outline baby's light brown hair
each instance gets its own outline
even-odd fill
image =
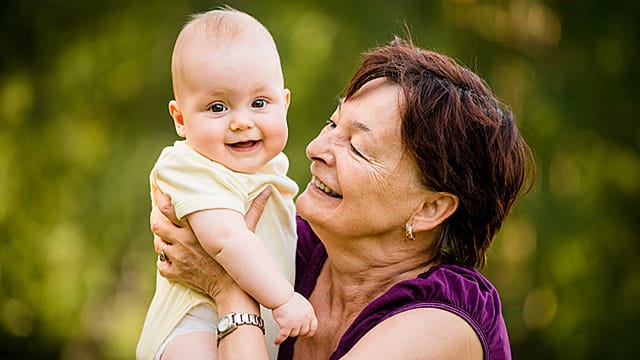
[[[205,39],[214,43],[222,43],[235,40],[240,40],[243,36],[247,36],[255,41],[264,41],[273,46],[274,53],[280,65],[280,60],[274,39],[273,38],[266,27],[251,15],[227,6],[218,8],[203,13],[193,14],[180,32],[175,43],[172,56],[171,70],[174,96],[178,97],[183,87],[183,81],[184,77],[183,58],[184,50],[187,45],[196,39]]]

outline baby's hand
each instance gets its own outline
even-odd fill
[[[309,337],[314,335],[317,329],[318,322],[313,309],[308,300],[296,292],[287,302],[273,310],[273,317],[281,329],[275,340],[275,344],[279,345],[288,337],[297,337],[295,336]]]

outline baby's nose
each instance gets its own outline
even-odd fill
[[[249,116],[234,116],[230,124],[230,128],[234,131],[238,130],[242,130],[254,127],[254,123]]]

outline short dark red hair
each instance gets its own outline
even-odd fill
[[[345,92],[346,101],[366,83],[377,78],[385,78],[401,86],[405,99],[402,114],[401,134],[404,147],[415,160],[420,171],[423,183],[427,188],[456,195],[459,199],[459,208],[442,225],[434,245],[433,263],[449,263],[482,268],[486,261],[486,253],[492,241],[522,190],[529,190],[535,176],[535,170],[532,152],[518,131],[511,111],[494,96],[485,82],[477,75],[445,55],[415,47],[411,41],[395,38],[390,45],[377,48],[365,53],[362,64],[349,83]]]

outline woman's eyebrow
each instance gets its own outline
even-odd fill
[[[371,129],[365,124],[357,121],[349,121],[350,125],[354,128],[363,132],[367,133],[371,133]]]
[[[365,124],[355,120],[349,119],[348,122],[350,126],[351,127],[357,130],[367,133],[371,133],[371,129]],[[340,113],[342,109],[342,105],[343,105],[345,99],[343,97],[339,99],[338,106],[338,113]]]

